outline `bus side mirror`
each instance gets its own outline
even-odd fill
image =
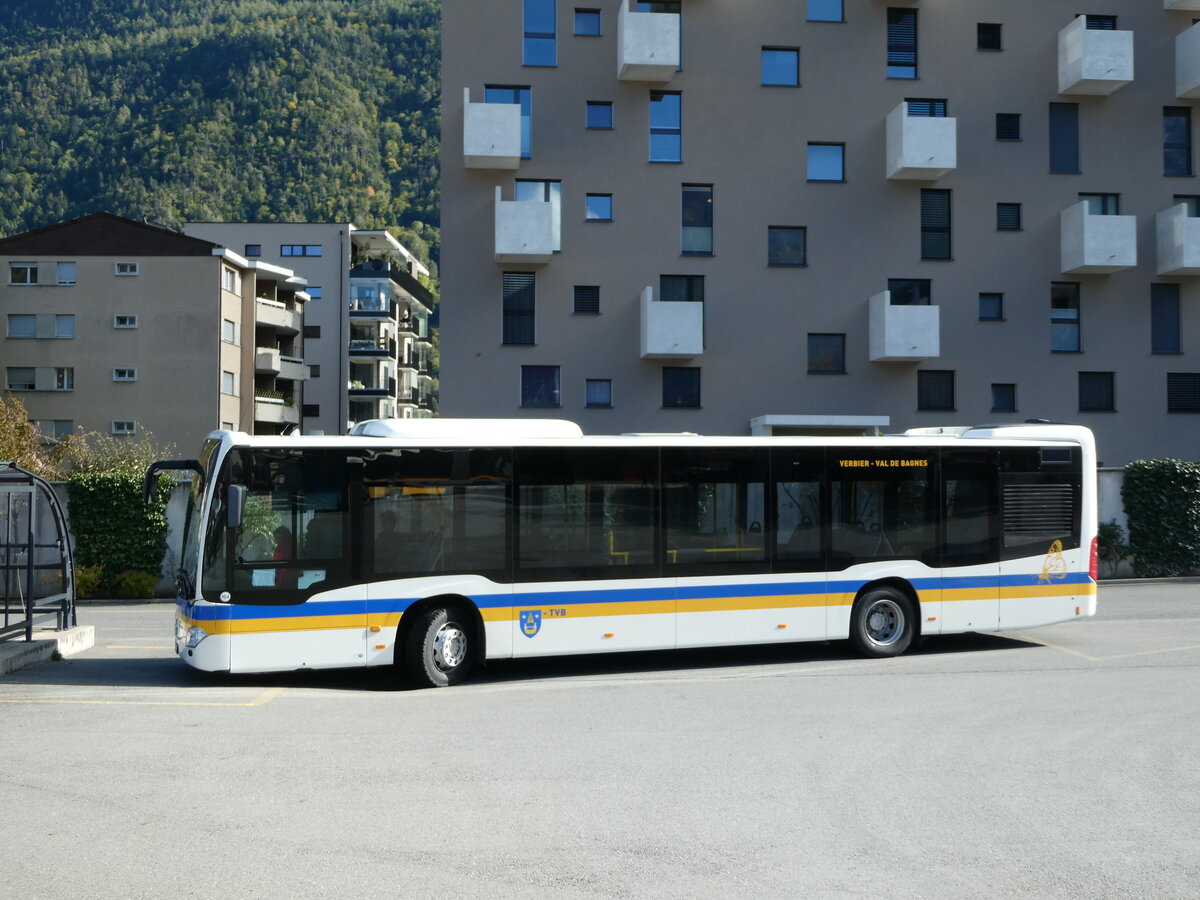
[[[226,522],[229,529],[236,529],[242,525],[247,499],[247,489],[245,485],[228,485],[227,493]]]

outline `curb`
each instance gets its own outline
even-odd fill
[[[59,632],[52,629],[34,629],[35,639],[31,641],[17,640],[0,641],[0,677],[22,669],[52,660],[56,654],[66,657],[91,649],[95,643],[95,625],[82,625]]]

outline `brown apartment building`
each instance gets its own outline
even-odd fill
[[[303,386],[308,374],[303,355],[304,281],[287,268],[248,259],[214,244],[157,226],[100,213],[0,240],[0,309],[4,330],[0,349],[6,390],[18,394],[45,434],[60,437],[79,429],[131,436],[146,431],[182,452],[198,449],[202,436],[219,426],[267,435],[302,426]]]
[[[733,2],[610,0],[443,0],[441,414],[558,416],[578,420],[588,432],[679,431],[734,433],[836,432],[1046,419],[1093,427],[1104,463],[1118,465],[1138,456],[1198,456],[1200,445],[1200,188],[1196,175],[1193,110],[1200,88],[1200,0],[1112,0],[1092,8],[1065,0],[740,0]]]

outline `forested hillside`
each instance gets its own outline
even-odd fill
[[[0,5],[0,236],[101,210],[178,227],[188,220],[352,221],[361,227],[403,226],[416,251],[426,242],[436,256],[438,211],[439,0],[1,0]]]

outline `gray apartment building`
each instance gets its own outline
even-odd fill
[[[353,422],[380,417],[418,418],[431,415],[434,404],[433,339],[429,324],[436,298],[425,282],[430,270],[387,231],[360,230],[350,223],[211,223],[187,223],[185,233],[217,243],[247,258],[288,266],[307,279],[310,298],[305,324],[306,358],[310,365],[303,412],[305,433],[344,434]]]
[[[1111,0],[1093,9],[1063,0],[1000,3],[993,0],[740,0],[733,2],[610,0],[443,0],[441,413],[454,416],[555,416],[577,420],[588,432],[829,433],[1043,419],[1091,426],[1107,466],[1143,456],[1200,456],[1200,184],[1196,177],[1193,111],[1200,83],[1200,0]]]
[[[206,433],[220,427],[260,434],[277,434],[300,428],[308,368],[304,356],[305,281],[288,268],[246,258],[223,247],[158,226],[101,213],[0,239],[0,296],[2,389],[20,396],[28,414],[46,436],[59,439],[80,429],[121,436],[149,432],[181,453],[197,452]]]

